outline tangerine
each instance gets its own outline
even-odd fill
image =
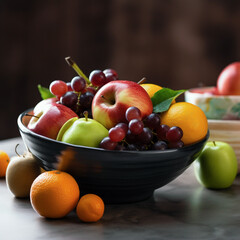
[[[1,150],[0,151],[0,177],[5,177],[7,168],[10,161],[10,159],[7,153]]]
[[[181,128],[183,132],[183,135],[182,140],[184,143],[184,145],[188,145],[196,142],[200,140],[205,137],[208,131],[208,122],[206,117],[203,111],[197,106],[187,102],[179,102],[171,105],[169,109],[165,112],[161,114],[161,124],[165,124],[169,126],[170,127],[176,126]]]
[[[79,202],[77,205],[76,211],[79,219],[83,221],[84,222],[96,222],[101,219],[104,213],[104,203],[102,199],[97,195],[93,194],[86,194],[80,198]]]
[[[146,83],[145,85],[145,83],[140,85],[145,89],[148,94],[151,99],[155,93],[161,89],[162,89],[162,87],[155,84]]]
[[[60,218],[65,216],[73,210],[76,206],[78,202],[80,193],[79,187],[75,179],[68,173],[56,170],[51,171],[47,171],[39,175],[34,181],[31,187],[30,194],[30,198],[32,206],[36,212],[40,215],[44,217],[51,218]]]

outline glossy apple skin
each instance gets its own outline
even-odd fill
[[[238,165],[236,155],[232,147],[227,143],[219,141],[216,141],[215,144],[212,142],[208,142],[205,146],[200,156],[196,159],[194,163],[194,167],[195,175],[200,184],[201,184],[207,188],[214,189],[222,189],[227,188],[231,186],[237,174]]]
[[[61,104],[55,103],[50,103],[52,104],[47,104],[43,107],[38,109],[33,114],[39,118],[33,117],[31,119],[27,127],[32,131],[43,136],[53,139],[56,139],[58,133],[63,124],[70,119],[74,117],[78,117],[76,113],[74,112],[69,108]]]
[[[223,69],[218,78],[217,82],[217,86],[218,94],[223,95],[240,95],[240,62],[234,62]]]
[[[115,125],[120,122],[126,122],[125,113],[128,107],[134,106],[140,109],[143,118],[152,113],[153,107],[151,100],[149,96],[145,90],[138,84],[134,82],[130,81],[122,80],[117,80],[108,83],[98,90],[93,100],[92,105],[92,110],[93,118],[109,129]]]
[[[44,110],[44,108],[48,107],[49,103],[51,106],[52,104],[57,102],[58,101],[57,98],[47,98],[49,99],[45,99],[41,101],[34,107],[33,112],[34,114],[43,110]]]
[[[92,119],[88,118],[89,119],[83,118],[77,118],[77,117],[69,120],[63,125],[58,134],[57,139],[59,141],[72,144],[77,145],[92,147],[99,147],[99,145],[102,139],[108,136],[108,131],[103,125],[96,121]]]

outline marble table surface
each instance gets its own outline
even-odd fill
[[[39,216],[32,208],[29,199],[17,199],[8,190],[6,184],[5,179],[0,179],[0,240],[11,239],[23,239],[27,240],[42,239],[68,239],[101,240],[108,239],[115,240],[129,239],[133,240],[146,239],[152,240],[156,239],[185,240],[196,240],[200,239],[211,240],[226,240],[240,240],[240,176],[237,177],[232,187],[228,189],[215,191],[206,189],[196,182],[192,166],[179,177],[167,185],[155,191],[153,197],[145,201],[135,203],[119,205],[106,205],[104,216],[99,222],[88,224],[79,221],[74,211],[66,217],[58,220],[50,220]],[[20,143],[19,151],[23,150],[24,146],[20,138],[16,138],[3,141],[0,141],[0,149],[6,151],[10,156],[14,155],[15,144]]]

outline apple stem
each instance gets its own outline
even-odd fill
[[[88,111],[84,111],[83,115],[85,116],[85,120],[88,121]]]
[[[86,77],[86,76],[78,66],[71,58],[70,56],[68,57],[65,58],[65,59],[69,66],[70,66],[76,71],[79,76],[83,77],[88,84],[91,84],[90,80]]]
[[[148,80],[144,77],[138,82],[139,85],[142,84]]]
[[[19,145],[20,144],[16,144],[15,148],[15,152],[17,155],[17,156],[21,157],[21,155],[17,152],[17,148]]]
[[[107,100],[104,95],[101,95],[101,97],[105,100]]]
[[[213,140],[213,145],[216,146],[215,140],[214,142]]]
[[[102,95],[101,96],[102,98],[113,105],[115,104],[115,100],[113,99],[108,99],[104,97],[106,96]]]
[[[38,118],[40,117],[30,114],[26,113],[25,116],[36,117],[34,118]]]

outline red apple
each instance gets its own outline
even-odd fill
[[[43,107],[41,108],[37,108],[38,111],[35,111],[33,116],[29,122],[28,126],[26,127],[32,131],[40,135],[54,139],[56,139],[58,133],[63,124],[68,120],[74,117],[78,117],[76,113],[74,112],[69,108],[61,104],[55,103],[50,103],[52,104],[47,104]]]
[[[117,80],[108,83],[99,89],[94,98],[92,104],[92,110],[93,118],[109,129],[114,126],[118,123],[122,122],[126,122],[125,115],[127,108],[134,106],[138,108],[141,112],[143,118],[152,113],[153,107],[151,100],[149,96],[145,90],[140,85],[136,83],[131,81],[121,80]]]
[[[57,98],[47,98],[49,99],[45,99],[41,101],[34,107],[33,112],[34,114],[42,110],[50,104],[51,106],[52,104],[57,102]]]
[[[219,76],[217,81],[217,85],[218,93],[221,95],[240,95],[240,62],[234,62],[223,69]]]

